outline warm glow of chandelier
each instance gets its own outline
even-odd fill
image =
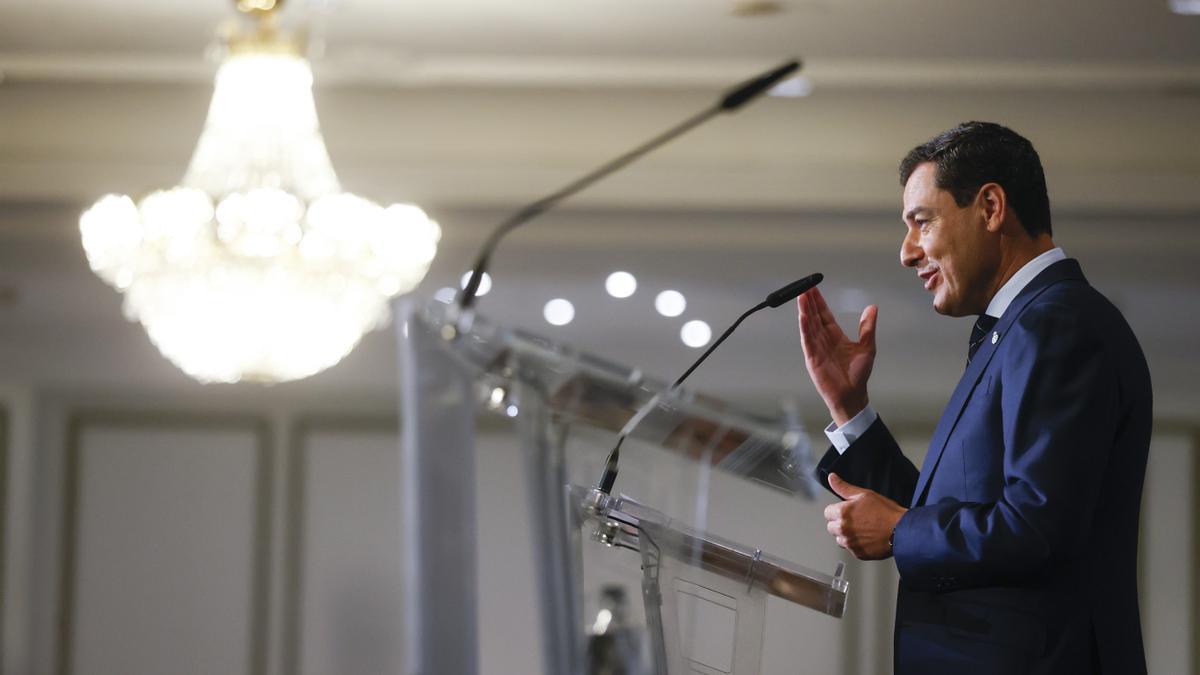
[[[386,207],[341,190],[320,132],[311,89],[312,72],[297,43],[275,29],[272,0],[240,0],[238,7],[258,18],[254,32],[232,38],[228,55],[219,68],[205,126],[181,185],[153,192],[137,202],[125,195],[105,195],[80,217],[82,245],[93,272],[123,293],[126,318],[140,322],[160,352],[190,376],[202,382],[287,381],[309,376],[334,365],[352,350],[363,334],[389,321],[389,298],[412,289],[422,280],[436,252],[441,228],[414,204],[396,204]]]

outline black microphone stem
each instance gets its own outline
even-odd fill
[[[643,155],[667,143],[725,110],[718,104],[697,114],[654,138],[606,163],[593,171],[550,194],[522,208],[497,226],[489,236],[473,266],[471,277],[459,297],[459,307],[463,310],[470,308],[477,298],[477,290],[490,261],[490,256],[502,238],[520,225],[538,216],[560,201],[578,192],[604,177],[628,165]]]
[[[722,334],[670,387],[667,393],[669,394],[677,390],[696,368],[703,363],[714,350],[750,315],[769,306],[767,302],[763,302],[745,312],[731,325]],[[621,433],[616,442],[606,461],[605,471],[597,487],[601,491],[609,495],[617,475],[620,448],[626,437],[626,433]]]
[[[486,240],[472,268],[470,277],[458,297],[459,310],[467,310],[476,302],[478,290],[489,264],[491,256],[501,239],[518,226],[538,216],[560,201],[576,193],[602,178],[628,165],[640,157],[721,113],[733,111],[760,95],[798,69],[800,65],[799,60],[791,60],[741,84],[725,94],[717,103],[633,149],[619,156],[573,182],[517,211],[497,226]]]
[[[766,299],[745,312],[731,325],[724,332],[671,386],[665,393],[669,395],[675,392],[680,386],[736,328],[750,315],[767,307],[776,308],[814,287],[823,280],[823,274],[816,273],[793,282],[769,294]],[[641,407],[633,416],[619,435],[614,447],[606,461],[605,470],[595,489],[609,495],[617,477],[620,449],[626,437],[641,420],[641,415],[658,400],[657,395]]]
[[[747,317],[756,312],[767,307],[767,303],[763,302],[742,314],[733,324],[729,326],[717,340],[671,385],[669,392],[672,392],[679,387],[686,378],[700,365],[705,361],[708,357]]]

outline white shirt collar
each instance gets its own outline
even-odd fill
[[[1065,259],[1066,255],[1060,247],[1056,247],[1034,258],[1017,271],[997,292],[991,300],[986,310],[986,314],[997,318],[1001,317],[1011,303],[1027,285],[1043,271],[1052,264]]]

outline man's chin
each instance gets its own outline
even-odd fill
[[[954,317],[959,317],[968,316],[971,312],[963,311],[958,303],[954,303],[947,299],[939,296],[941,295],[935,295],[933,302],[933,309],[938,313],[945,316]]]

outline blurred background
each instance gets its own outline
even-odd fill
[[[896,166],[906,150],[958,122],[975,119],[1004,123],[1032,140],[1046,165],[1057,242],[1125,314],[1146,350],[1154,382],[1156,426],[1146,485],[1141,560],[1142,608],[1151,673],[1200,672],[1200,455],[1200,51],[1200,4],[1187,0],[968,3],[949,0],[578,0],[568,3],[539,0],[292,0],[278,11],[284,26],[306,32],[321,130],[343,188],[378,201],[417,203],[442,226],[437,256],[412,297],[422,301],[456,287],[491,226],[512,211],[712,103],[728,87],[793,55],[804,60],[803,76],[732,116],[720,117],[514,233],[498,250],[481,313],[672,380],[700,353],[681,339],[685,323],[702,320],[717,333],[770,290],[813,271],[827,275],[822,289],[849,332],[868,303],[881,306],[872,399],[916,462],[961,371],[969,320],[938,317],[914,273],[898,265],[900,194]],[[200,384],[163,358],[141,326],[123,318],[122,295],[92,273],[80,242],[80,214],[105,193],[145,194],[180,182],[205,121],[233,1],[0,0],[0,667],[3,673],[399,673],[398,364],[394,323],[368,333],[343,361],[311,377],[281,384]],[[819,570],[850,562],[851,607],[842,621],[769,605],[763,673],[889,673],[895,565],[847,561],[823,532],[822,505],[719,476],[708,526],[770,542],[772,552]],[[480,662],[483,673],[541,673],[522,477],[509,419],[484,414],[478,452]],[[821,453],[826,414],[804,371],[792,307],[754,317],[691,380],[692,387],[765,413],[794,410]],[[617,270],[637,278],[633,294],[615,298],[604,283]],[[669,289],[686,299],[681,312],[656,310],[656,296]],[[571,318],[548,313],[553,298],[571,302]]]

